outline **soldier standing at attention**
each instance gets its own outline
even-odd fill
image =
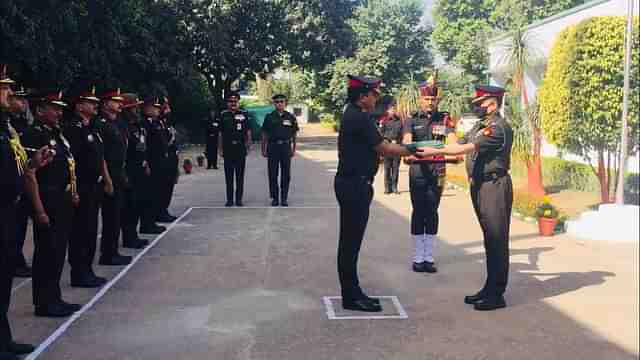
[[[45,317],[67,317],[82,307],[77,304],[70,304],[63,301],[61,294],[60,281],[64,265],[68,242],[71,231],[74,206],[79,204],[75,174],[75,161],[71,152],[69,143],[62,133],[59,122],[66,104],[62,100],[62,91],[44,91],[35,97],[36,110],[34,126],[28,129],[24,137],[24,145],[31,148],[40,148],[46,146],[55,151],[55,155],[48,166],[39,170],[34,179],[27,177],[27,184],[32,203],[34,226],[34,249],[32,285],[35,315]]]
[[[99,264],[112,266],[127,265],[132,261],[132,256],[124,256],[119,253],[119,239],[121,224],[120,214],[124,193],[124,187],[125,175],[124,170],[127,147],[127,139],[119,127],[118,122],[123,100],[120,89],[112,89],[104,92],[100,97],[102,101],[99,120],[100,134],[104,142],[105,160],[113,185],[113,195],[105,194],[102,203],[102,234],[100,247],[101,253]]]
[[[28,264],[24,255],[23,250],[24,244],[26,237],[28,222],[30,211],[30,204],[27,197],[23,196],[17,205],[16,214],[16,232],[17,252],[16,267],[14,275],[17,277],[31,277],[32,273],[32,269]],[[17,133],[21,138],[31,124],[27,116],[29,108],[28,99],[29,93],[22,86],[9,97],[9,111],[10,123]]]
[[[390,96],[386,96],[382,98],[381,103],[383,113],[380,126],[380,130],[384,139],[393,144],[402,144],[402,121],[399,116],[395,113],[395,109],[396,101]],[[392,193],[399,194],[398,188],[398,184],[400,161],[400,156],[385,155],[384,158],[384,172],[385,194],[390,194]]]
[[[235,179],[235,206],[243,207],[244,176],[246,164],[246,157],[251,148],[251,142],[252,136],[249,121],[249,116],[248,112],[240,109],[239,105],[240,97],[239,93],[233,91],[226,95],[227,109],[221,112],[218,118],[221,138],[219,142],[219,153],[224,159],[224,163],[227,201],[225,206],[230,207],[234,205],[234,177]]]
[[[404,145],[392,144],[384,140],[376,126],[375,119],[371,113],[374,109],[379,98],[381,81],[365,77],[350,76],[348,84],[348,104],[344,111],[338,139],[338,153],[339,163],[334,185],[336,197],[340,208],[338,256],[337,260],[343,308],[349,310],[372,312],[381,312],[382,308],[378,300],[368,297],[360,288],[357,271],[358,258],[369,216],[369,210],[373,195],[373,181],[378,169],[379,155],[407,156],[413,154],[419,155],[422,150],[413,145]]]
[[[168,144],[168,152],[166,172],[164,175],[161,194],[160,212],[156,221],[163,223],[170,223],[175,221],[177,217],[170,214],[168,209],[170,205],[173,196],[174,190],[179,178],[179,153],[176,135],[177,133],[175,125],[170,117],[171,109],[169,98],[164,97],[160,111],[160,118],[167,132]]]
[[[69,263],[71,267],[71,286],[89,288],[100,287],[106,283],[107,279],[94,275],[93,266],[97,244],[98,214],[99,205],[103,190],[100,183],[103,178],[106,166],[104,158],[104,144],[98,131],[95,127],[95,118],[100,100],[96,97],[95,88],[90,89],[81,89],[74,94],[72,99],[73,111],[64,128],[64,133],[70,143],[72,152],[76,161],[77,179],[80,202],[74,212],[73,225],[69,242]],[[107,172],[104,183],[112,183]]]
[[[218,169],[217,160],[218,162],[218,152],[219,130],[219,125],[216,119],[214,114],[207,120],[206,131],[206,152],[205,154],[207,158],[207,169]]]
[[[453,155],[468,154],[466,160],[467,170],[471,185],[471,197],[477,217],[483,232],[486,256],[487,278],[483,288],[477,293],[464,298],[465,303],[473,305],[476,310],[485,311],[507,307],[503,295],[507,287],[509,266],[509,232],[513,197],[512,182],[509,174],[513,136],[512,128],[499,113],[505,90],[495,86],[477,86],[475,97],[472,101],[475,113],[482,119],[456,144],[450,144],[441,149],[428,149],[426,155]]]
[[[143,123],[147,136],[147,144],[146,153],[150,173],[149,180],[146,184],[143,194],[144,198],[144,204],[141,217],[140,233],[147,234],[159,234],[165,231],[165,227],[156,224],[156,220],[161,210],[161,203],[158,195],[162,189],[163,177],[166,172],[168,160],[169,145],[168,132],[160,118],[162,105],[159,98],[149,95],[144,98],[143,111],[144,118]]]
[[[438,210],[444,186],[446,173],[446,164],[444,158],[426,158],[418,159],[410,157],[406,159],[410,166],[409,172],[411,200],[413,209],[411,219],[411,232],[415,246],[415,252],[412,267],[413,271],[417,272],[436,273],[437,269],[434,264],[433,249],[437,235],[439,223]],[[405,143],[424,141],[448,141],[454,143],[458,140],[455,134],[455,128],[447,112],[438,112],[438,103],[442,95],[437,83],[436,73],[428,81],[420,85],[420,110],[405,122],[403,139]]]
[[[124,204],[121,211],[121,224],[123,243],[123,247],[127,248],[140,249],[146,247],[150,242],[139,238],[137,227],[144,207],[143,196],[145,189],[149,184],[150,169],[146,157],[146,131],[141,123],[139,115],[139,107],[143,102],[139,100],[137,96],[129,93],[123,95],[124,100],[123,105],[122,120],[128,139],[128,143],[125,170],[126,180],[124,194]]]
[[[0,64],[0,175],[0,217],[3,221],[0,221],[0,360],[17,360],[19,355],[31,353],[34,349],[33,345],[16,343],[13,338],[7,314],[10,306],[16,251],[15,220],[16,206],[24,194],[25,177],[34,177],[35,169],[46,165],[51,159],[46,147],[41,148],[29,161],[26,152],[22,146],[17,132],[11,125],[9,121],[9,98],[13,92],[10,86],[16,83],[8,76],[5,65]]]
[[[286,110],[287,102],[286,96],[282,94],[278,94],[272,97],[276,110],[266,116],[262,129],[262,155],[268,158],[268,173],[270,194],[272,201],[271,205],[274,206],[282,205],[284,207],[288,206],[288,196],[290,180],[291,158],[295,155],[296,147],[296,135],[299,129],[296,117]],[[280,170],[280,186],[278,186],[278,174]]]

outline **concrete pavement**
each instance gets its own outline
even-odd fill
[[[382,173],[376,179],[377,192],[361,257],[360,273],[363,286],[371,295],[397,296],[409,319],[373,320],[328,320],[322,297],[339,294],[336,270],[337,210],[331,182],[337,165],[335,139],[331,136],[308,136],[302,139],[299,156],[294,161],[290,208],[269,208],[265,161],[254,152],[249,158],[244,208],[224,208],[224,178],[222,170],[199,171],[180,180],[173,203],[173,213],[185,215],[97,298],[95,291],[68,288],[68,275],[63,278],[65,298],[84,303],[94,299],[93,305],[71,321],[33,318],[29,282],[16,290],[10,315],[16,339],[46,344],[37,359],[244,359],[261,360],[280,359],[345,360],[375,359],[412,360],[493,359],[636,359],[638,355],[638,244],[577,241],[565,236],[539,238],[536,227],[513,219],[511,280],[507,295],[508,309],[487,313],[476,312],[462,302],[463,296],[478,290],[484,279],[484,259],[481,234],[466,193],[447,190],[441,205],[441,236],[435,250],[440,273],[431,276],[410,272],[411,242],[409,235],[410,206],[406,170],[401,173],[401,195],[382,195]],[[99,268],[98,272],[114,277],[121,268]],[[393,316],[395,308],[385,300],[385,310]]]

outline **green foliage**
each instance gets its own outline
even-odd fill
[[[453,118],[458,119],[465,113],[469,113],[471,110],[469,104],[468,98],[473,92],[473,86],[477,80],[474,76],[462,72],[452,71],[443,71],[439,73],[439,80],[446,83],[443,99],[440,101],[439,108],[440,110],[449,112]]]
[[[418,84],[415,80],[411,80],[403,85],[395,94],[395,99],[397,103],[396,110],[398,114],[403,120],[408,118],[419,109],[419,103],[420,93],[418,88]]]
[[[538,91],[537,95],[540,106],[541,124],[546,140],[561,147],[566,147],[570,133],[570,113],[569,104],[571,95],[569,77],[569,72],[575,51],[576,41],[576,26],[571,26],[562,31],[558,36],[549,56],[546,75],[542,84]]]
[[[533,196],[527,191],[523,190],[515,190],[514,193],[513,205],[513,209],[522,215],[526,217],[536,217],[539,206],[542,204],[542,198]]]

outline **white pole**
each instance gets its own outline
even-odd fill
[[[630,84],[630,72],[632,49],[633,23],[633,14],[634,0],[628,0],[628,8],[627,21],[625,35],[625,48],[624,71],[623,105],[622,114],[622,127],[621,150],[620,165],[618,182],[616,196],[616,204],[620,205],[624,205],[624,183],[627,166],[628,134],[628,115]]]

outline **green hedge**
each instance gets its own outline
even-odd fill
[[[550,157],[545,157],[542,161],[543,182],[546,187],[551,187],[555,188],[589,192],[599,191],[599,182],[592,169],[587,165],[571,161]],[[527,176],[526,166],[523,162],[513,161],[512,171],[513,177],[526,178]]]

